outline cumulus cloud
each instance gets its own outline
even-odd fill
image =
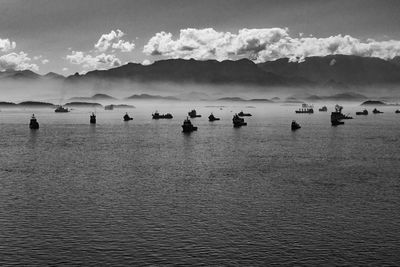
[[[121,65],[121,62],[115,55],[102,53],[98,55],[94,56],[85,53],[81,51],[72,51],[72,53],[66,56],[66,58],[70,63],[80,65],[87,69],[93,69],[109,67],[116,67]]]
[[[16,47],[16,43],[13,41],[8,40],[10,39],[1,39],[0,37],[0,51],[3,52],[8,52],[14,50]]]
[[[42,64],[46,64],[50,62],[48,59],[44,59],[40,62],[42,62]]]
[[[147,59],[143,60],[141,64],[144,65],[150,65],[151,63],[151,61]]]
[[[287,28],[242,29],[238,33],[224,32],[219,32],[211,28],[201,29],[187,28],[189,29],[182,29],[178,37],[174,39],[172,33],[162,32],[156,33],[143,48],[143,52],[148,55],[158,56],[162,56],[170,58],[215,59],[219,60],[241,58],[245,57],[251,59],[256,62],[262,62],[285,57],[293,61],[302,61],[305,57],[312,56],[323,56],[333,54],[340,54],[379,57],[385,59],[392,58],[400,54],[400,41],[395,40],[383,41],[376,41],[371,39],[364,41],[353,37],[349,35],[338,35],[325,38],[317,38],[312,36],[304,37],[302,33],[297,37],[291,37]]]
[[[29,58],[27,54],[23,52],[22,52],[17,53],[13,52],[11,53],[0,56],[0,70],[27,70],[38,71],[39,67],[35,64],[31,63],[31,58]]]
[[[65,71],[64,72],[69,70],[67,69],[69,68],[65,67],[61,69],[63,70],[61,71]]]
[[[125,33],[118,29],[116,31],[112,30],[111,32],[107,34],[103,34],[99,39],[94,46],[97,51],[104,52],[111,48],[116,50],[120,50],[122,52],[131,52],[135,47],[134,41],[130,42],[121,39],[125,34]]]

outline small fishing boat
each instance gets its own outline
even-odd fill
[[[197,131],[198,127],[194,126],[193,125],[189,119],[190,118],[186,118],[183,123],[182,128],[183,130],[181,131],[186,132],[190,132]]]
[[[220,120],[220,118],[215,117],[212,112],[209,117],[208,116],[209,121],[213,121]]]
[[[201,115],[198,115],[195,109],[194,109],[189,112],[188,113],[189,117],[192,118],[201,117]]]
[[[327,112],[327,110],[328,110],[326,106],[324,106],[320,108],[319,111],[322,112]]]
[[[301,127],[294,119],[291,124],[291,130],[294,131],[301,128]]]
[[[243,118],[239,117],[238,113],[237,115],[236,113],[233,117],[232,122],[233,122],[233,126],[236,127],[246,126],[247,124],[244,120]]]
[[[67,108],[62,107],[64,106],[59,105],[55,110],[56,113],[65,113],[69,112],[69,109]]]
[[[93,112],[90,116],[90,124],[96,124],[96,116]]]
[[[125,121],[129,121],[134,119],[127,114],[129,113],[127,113],[123,116],[123,120]]]
[[[364,110],[360,112],[356,112],[356,115],[368,115],[368,110],[364,109]]]
[[[379,114],[384,113],[380,111],[375,108],[374,108],[372,112],[375,114]]]
[[[38,123],[36,118],[34,114],[32,114],[32,116],[30,120],[30,124],[29,125],[30,129],[39,129],[39,123]]]
[[[251,116],[253,115],[249,113],[245,113],[242,111],[237,114],[239,117],[246,117]]]
[[[397,114],[399,114],[400,112],[400,110],[398,109],[394,112]]]

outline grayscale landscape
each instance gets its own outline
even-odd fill
[[[0,266],[367,266],[399,266],[400,204],[400,17],[400,5],[394,0],[281,1],[237,0],[198,1],[164,0],[69,0],[0,0]]]

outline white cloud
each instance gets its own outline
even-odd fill
[[[135,46],[134,42],[129,42],[121,39],[125,34],[125,33],[118,29],[116,31],[112,30],[110,33],[102,35],[94,46],[97,51],[101,52],[105,52],[110,48],[119,50],[122,52],[131,52],[135,47]]]
[[[42,62],[42,64],[46,64],[50,62],[48,59],[44,59],[40,62]]]
[[[8,40],[10,39],[1,39],[0,37],[0,51],[3,52],[8,52],[14,50],[16,47],[16,43],[13,41]]]
[[[211,28],[201,29],[188,28],[181,30],[178,38],[174,39],[172,33],[160,32],[155,34],[143,48],[143,52],[148,55],[159,56],[163,56],[169,58],[183,58],[187,59],[191,58],[203,60],[206,59],[215,59],[219,60],[241,58],[247,57],[257,62],[261,62],[286,57],[291,59],[291,61],[302,61],[305,57],[312,56],[323,56],[331,54],[340,54],[379,57],[385,59],[400,55],[400,41],[395,40],[385,41],[376,41],[371,39],[364,41],[348,35],[338,35],[325,38],[305,37],[301,34],[296,38],[291,37],[287,28],[243,29],[239,30],[238,33],[222,32],[218,32]]]
[[[106,54],[104,53],[94,56],[85,53],[81,51],[72,51],[72,53],[71,54],[66,56],[66,58],[70,63],[80,65],[87,69],[93,69],[109,67],[116,67],[121,65],[121,62],[115,55],[111,54]]]
[[[149,60],[148,59],[144,59],[146,60],[142,60],[144,61],[140,64],[145,65],[149,65],[153,63]]]
[[[61,71],[65,71],[64,72],[69,70],[67,69],[69,68],[65,67],[61,69],[63,70]]]
[[[31,58],[29,58],[27,54],[21,51],[21,52],[17,53],[13,52],[5,55],[0,56],[0,70],[6,70],[10,69],[15,70],[27,70],[38,71],[39,67],[35,64],[31,63]]]

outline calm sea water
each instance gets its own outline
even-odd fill
[[[358,116],[339,127],[331,127],[328,112],[310,115],[294,114],[295,106],[257,104],[253,109],[240,104],[226,103],[222,110],[199,103],[158,104],[152,103],[128,111],[135,119],[127,123],[121,121],[125,110],[96,110],[98,125],[89,126],[89,110],[78,109],[66,114],[56,114],[50,109],[1,110],[0,115],[0,265],[154,265],[238,265],[245,266],[268,265],[400,265],[400,114],[394,114],[394,108],[381,108],[386,113],[378,115]],[[183,134],[180,127],[187,111],[195,107],[203,117],[191,120],[200,130],[191,134]],[[248,126],[236,129],[231,125],[232,112],[243,110],[254,114],[247,120]],[[157,108],[161,113],[173,112],[173,120],[151,120],[151,114]],[[34,111],[42,128],[37,131],[28,130],[29,117]],[[290,131],[291,119],[295,119],[304,127],[296,132]],[[206,118],[212,111],[221,121],[210,123]],[[344,111],[353,113],[361,107],[345,105]]]

